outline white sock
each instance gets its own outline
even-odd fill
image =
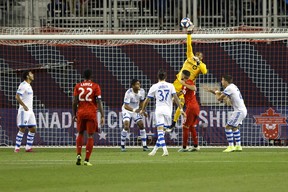
[[[162,147],[166,147],[166,145],[164,136],[164,132],[165,131],[161,130],[156,131],[158,132],[158,137],[157,141],[160,145]]]
[[[29,131],[27,137],[27,143],[25,148],[26,150],[31,149],[33,144],[34,140],[35,133],[33,133]]]
[[[169,153],[168,152],[166,144],[163,148],[163,152],[165,153]]]
[[[225,132],[227,140],[229,144],[229,146],[234,146],[233,133],[231,129],[229,130],[225,129]]]
[[[241,146],[241,139],[240,130],[238,129],[235,131],[233,131],[234,141],[235,139],[236,146]]]
[[[146,134],[146,130],[144,129],[142,130],[140,130],[140,134],[142,142],[142,146],[147,146],[146,139],[147,138]]]
[[[123,129],[121,133],[121,146],[124,145],[125,147],[126,139],[128,132],[127,131]]]
[[[22,141],[24,133],[23,133],[20,131],[19,130],[16,136],[16,142],[15,149],[20,149],[20,148]]]

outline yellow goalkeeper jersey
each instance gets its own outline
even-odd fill
[[[204,64],[201,60],[200,63],[197,67],[197,63],[193,58],[194,56],[192,46],[192,41],[191,34],[187,34],[187,58],[182,67],[179,73],[176,75],[178,80],[180,81],[182,71],[184,70],[188,70],[190,73],[191,74],[189,79],[190,79],[195,82],[195,81],[199,74],[207,74],[207,71],[206,64]]]

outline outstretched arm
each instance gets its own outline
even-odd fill
[[[217,100],[220,101],[221,101],[227,96],[224,94],[216,88],[212,89],[209,88],[205,86],[202,88],[207,92],[209,92],[215,95]]]
[[[219,89],[216,88],[212,89],[206,86],[203,86],[203,89],[207,92],[209,92],[215,95],[216,93],[215,92]]]
[[[187,32],[187,37],[186,41],[187,49],[186,56],[187,54],[187,59],[192,60],[194,56],[193,52],[192,43],[192,39],[191,35],[192,31],[193,28],[191,28],[189,29],[188,27]]]

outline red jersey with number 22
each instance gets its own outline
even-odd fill
[[[83,119],[96,119],[97,115],[97,108],[96,97],[100,99],[101,99],[101,91],[100,86],[96,83],[95,83],[90,80],[84,80],[84,81],[77,84],[76,85],[74,88],[74,96],[78,96],[79,101],[78,103],[77,116]]]

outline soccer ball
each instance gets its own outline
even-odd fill
[[[191,26],[192,24],[191,20],[188,18],[183,18],[181,21],[180,26],[184,28],[187,28]]]

